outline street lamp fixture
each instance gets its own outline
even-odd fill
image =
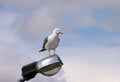
[[[50,56],[52,57],[47,57],[39,61],[36,61],[22,67],[22,75],[23,79],[19,82],[21,82],[27,81],[35,77],[37,73],[40,73],[45,76],[52,76],[59,72],[63,64],[63,63],[59,56],[55,54],[55,55]]]

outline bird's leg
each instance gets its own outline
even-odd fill
[[[50,49],[49,51],[49,56],[47,57],[51,57],[50,53]]]
[[[55,54],[55,48],[54,50],[54,56]]]
[[[49,56],[50,54],[50,49],[49,51]]]

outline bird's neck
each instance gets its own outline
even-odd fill
[[[53,33],[54,36],[58,36],[59,38],[59,34],[55,33]]]

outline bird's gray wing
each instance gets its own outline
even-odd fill
[[[45,45],[48,41],[48,37],[47,36],[44,40],[43,47],[43,49],[45,49]]]
[[[45,51],[45,49],[46,51],[45,46],[48,41],[48,37],[47,36],[44,40],[42,49],[38,52]]]

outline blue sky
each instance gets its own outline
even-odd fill
[[[0,76],[0,82],[16,82],[21,76],[21,67],[27,64],[41,59],[47,56],[48,52],[38,53],[42,46],[44,38],[51,33],[54,28],[59,27],[65,33],[59,37],[61,38],[60,44],[56,51],[56,52],[64,62],[64,66],[60,72],[54,76],[50,77],[46,77],[40,74],[39,74],[33,79],[29,82],[41,82],[39,81],[46,82],[120,82],[120,44],[120,0],[59,0],[61,1],[53,0],[0,0],[0,63],[1,67]]]

